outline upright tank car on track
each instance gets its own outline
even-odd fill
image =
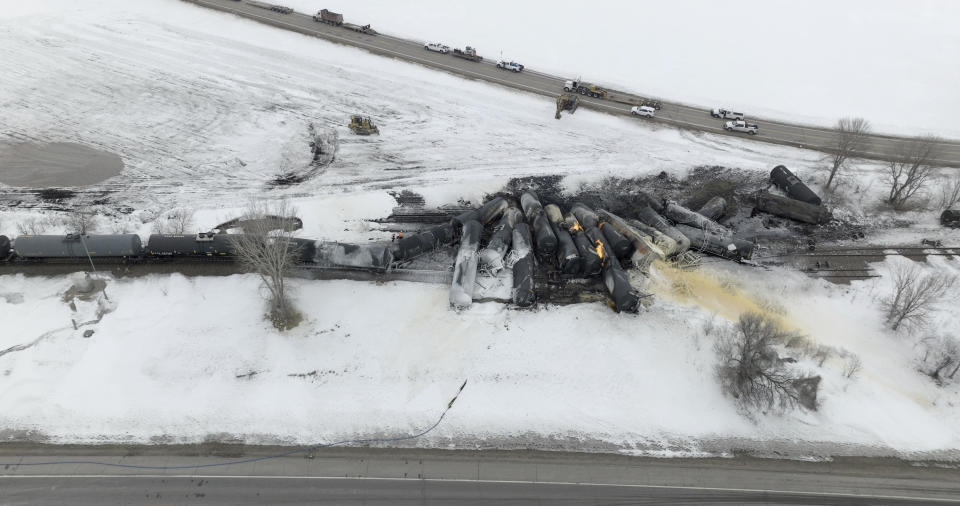
[[[229,235],[209,233],[201,233],[194,235],[168,234],[153,234],[149,237],[145,252],[147,256],[156,257],[232,257],[236,255],[234,244]]]
[[[68,234],[66,235],[27,235],[17,237],[14,246],[14,250],[19,257],[26,259],[55,258],[63,259],[103,258],[125,258],[141,256],[143,250],[140,238],[135,234],[107,235],[90,235]]]

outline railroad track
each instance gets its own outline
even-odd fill
[[[798,251],[777,255],[772,255],[760,258],[759,260],[775,258],[790,259],[795,267],[808,275],[840,283],[881,277],[869,264],[882,261],[888,256],[899,256],[913,260],[922,261],[931,256],[954,257],[960,258],[960,246],[871,246],[861,247],[841,247],[810,251]]]
[[[821,257],[825,256],[836,257],[874,257],[897,256],[913,257],[922,256],[960,256],[960,246],[868,246],[866,247],[848,247],[808,250],[797,250],[781,253],[756,257],[757,259],[800,257]]]

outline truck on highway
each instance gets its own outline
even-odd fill
[[[508,70],[515,72],[520,72],[524,69],[524,65],[516,62],[503,60],[499,60],[497,63],[497,68],[501,69]]]
[[[320,22],[336,26],[339,26],[343,24],[343,15],[341,14],[330,11],[327,9],[321,9],[317,14],[313,16],[314,21]]]
[[[756,135],[759,129],[758,125],[749,123],[743,120],[726,121],[723,128],[728,131],[734,131],[743,132],[747,133],[751,135]]]
[[[711,110],[711,116],[717,118],[733,120],[744,120],[744,114],[740,112],[737,112],[721,108],[715,108]]]
[[[483,58],[477,54],[476,49],[470,46],[467,46],[462,50],[456,47],[453,51],[453,55],[457,57],[470,60],[476,62],[482,61]]]
[[[449,46],[444,45],[441,43],[428,43],[424,45],[424,49],[430,51],[438,52],[442,54],[446,54],[450,52]]]
[[[607,94],[607,91],[595,85],[584,83],[578,80],[566,80],[563,89],[566,92],[575,92],[583,95],[587,95],[594,98],[605,98]]]
[[[326,9],[322,9],[313,16],[314,21],[315,21],[335,26],[340,26],[356,32],[372,35],[379,33],[372,29],[370,25],[358,25],[351,23],[345,23],[342,14],[333,12]]]

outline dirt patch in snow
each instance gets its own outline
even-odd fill
[[[101,182],[120,173],[124,166],[122,159],[116,154],[74,143],[57,142],[44,144],[32,143],[0,144],[0,182],[13,186],[37,188],[56,186],[83,186]]]

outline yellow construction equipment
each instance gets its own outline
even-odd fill
[[[356,115],[351,115],[350,120],[349,127],[356,135],[368,135],[375,134],[379,135],[379,129],[370,118],[371,117]]]

